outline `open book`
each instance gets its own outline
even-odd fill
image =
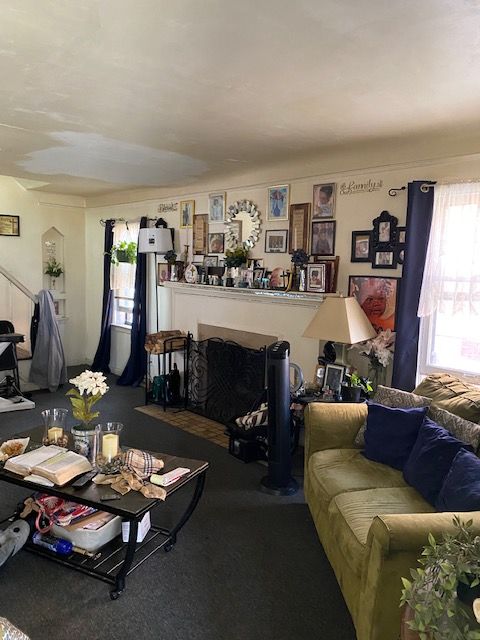
[[[30,474],[35,474],[46,478],[58,486],[62,486],[80,474],[90,471],[92,467],[89,461],[84,457],[72,451],[53,445],[41,447],[17,456],[8,459],[5,464],[5,469],[19,475],[26,476]]]

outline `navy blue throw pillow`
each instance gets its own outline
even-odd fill
[[[402,470],[416,441],[419,429],[424,420],[428,407],[403,409],[386,407],[372,402],[368,402],[368,413],[365,434],[365,447],[364,454],[367,459],[385,464],[397,469]]]
[[[461,449],[457,454],[454,459],[450,470],[446,477],[435,506],[440,511],[475,511],[480,510],[480,460],[474,453]]]
[[[407,483],[416,489],[428,502],[434,506],[448,472],[457,453],[463,448],[473,453],[473,448],[451,435],[447,430],[428,418],[426,418],[420,428],[415,444],[403,469],[403,476]]]

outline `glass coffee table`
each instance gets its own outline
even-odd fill
[[[127,543],[123,543],[120,535],[99,550],[94,557],[88,557],[73,552],[67,556],[60,556],[43,547],[27,542],[25,549],[113,585],[109,596],[114,600],[118,598],[126,588],[126,578],[148,558],[161,549],[168,553],[174,546],[179,532],[192,515],[201,497],[209,464],[207,462],[150,451],[154,456],[163,460],[165,464],[164,474],[178,467],[190,468],[190,472],[166,488],[167,500],[174,494],[188,485],[194,485],[193,494],[185,510],[173,528],[169,529],[153,524],[142,542],[136,543],[139,523],[146,513],[162,505],[163,500],[146,498],[138,492],[131,491],[119,499],[105,502],[101,500],[103,495],[112,491],[109,485],[97,485],[90,481],[84,488],[73,488],[70,483],[62,487],[50,487],[26,481],[20,476],[0,468],[0,481],[6,482],[26,488],[33,492],[40,492],[77,502],[119,516],[125,521],[129,521],[129,537]],[[30,434],[21,434],[24,438]]]

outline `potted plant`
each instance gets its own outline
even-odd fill
[[[402,577],[403,586],[401,604],[406,607],[403,624],[402,637],[406,640],[480,640],[480,626],[476,620],[471,607],[470,591],[480,585],[480,537],[472,532],[472,520],[464,523],[455,515],[453,522],[456,528],[455,534],[444,534],[442,542],[437,542],[434,536],[430,533],[419,562],[423,566],[411,570],[411,580]]]
[[[110,251],[111,261],[115,266],[118,266],[120,262],[135,264],[137,255],[137,243],[133,241],[128,242],[124,240],[117,243],[113,245]]]
[[[374,390],[369,379],[368,378],[359,376],[355,371],[350,372],[345,375],[345,380],[341,386],[341,397],[344,402],[359,402],[362,394],[366,397]]]
[[[51,280],[51,288],[55,290],[55,282],[56,278],[60,277],[64,272],[61,263],[57,262],[55,258],[51,258],[47,262],[44,273],[50,276]]]
[[[304,291],[306,284],[305,269],[309,259],[308,254],[302,249],[297,249],[293,251],[291,261],[293,265],[291,289],[296,290]]]
[[[228,249],[225,253],[225,265],[227,269],[225,273],[226,278],[225,282],[226,286],[233,286],[235,277],[238,277],[238,268],[247,263],[249,250],[243,246],[238,246],[234,249]]]

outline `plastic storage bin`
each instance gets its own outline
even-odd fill
[[[54,536],[68,540],[74,545],[88,551],[95,552],[121,533],[122,527],[122,517],[116,516],[100,528],[96,530],[82,529],[81,528],[70,531],[58,525],[53,525],[51,532]]]

